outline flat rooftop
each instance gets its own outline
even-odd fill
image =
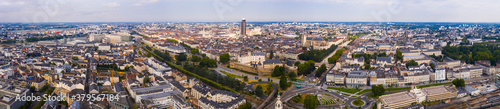
[[[437,86],[425,88],[422,88],[421,90],[428,95],[432,95],[445,93],[452,92],[452,93],[454,92],[458,92],[458,90],[452,87],[448,86],[440,85],[442,86]]]
[[[416,95],[410,92],[406,91],[404,92],[395,93],[393,94],[380,96],[380,100],[385,104],[390,105],[402,102],[409,101],[409,100],[416,101]]]

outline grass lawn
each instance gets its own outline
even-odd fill
[[[292,100],[293,102],[301,104],[304,104],[304,101],[307,95],[312,95],[310,94],[300,94],[298,95],[293,97]]]
[[[244,78],[241,76],[232,74],[221,70],[219,70],[220,72],[230,77],[235,78]]]
[[[361,100],[359,99],[357,99],[352,102],[355,106],[361,106],[365,103]]]
[[[335,101],[325,96],[322,96],[320,99],[321,104],[324,105],[335,104]]]
[[[250,84],[251,84],[255,82],[260,82],[257,80],[248,80],[247,83]]]
[[[344,92],[353,94],[362,90],[363,89],[357,89],[347,88],[343,88],[331,87],[326,88],[328,89],[332,89]]]
[[[260,85],[262,88],[265,95],[268,95],[275,89],[271,86],[273,85],[267,84],[256,84],[255,86],[254,84],[254,89],[256,89],[256,87]]]
[[[255,75],[259,75],[257,73],[249,72],[247,71],[234,68],[229,68],[231,69],[239,71],[245,73]]]

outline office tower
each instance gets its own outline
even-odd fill
[[[246,21],[244,17],[241,22],[240,27],[241,31],[240,29],[241,32],[240,33],[241,36],[246,36]]]

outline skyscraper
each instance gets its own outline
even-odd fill
[[[246,22],[245,18],[243,18],[240,25],[240,35],[242,36],[246,36]]]

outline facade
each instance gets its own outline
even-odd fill
[[[242,36],[246,36],[246,20],[247,19],[243,18],[240,24],[240,35]]]
[[[164,108],[183,109],[192,109],[190,102],[189,102],[182,96],[181,92],[180,92],[176,90],[171,90],[173,91],[170,91],[159,93],[142,96],[141,98],[144,103],[145,107],[150,108],[159,108],[157,109]]]
[[[242,54],[238,55],[237,59],[239,63],[247,65],[248,64],[257,64],[261,63],[262,64],[266,59],[266,53],[264,52],[249,52],[246,54]]]
[[[439,68],[435,68],[435,72],[434,75],[435,73],[434,80],[439,81],[445,80],[446,78],[446,72],[445,68],[441,67],[437,67]]]
[[[22,96],[27,96],[27,94],[30,90],[25,88],[17,87],[10,85],[6,83],[2,82],[1,84],[0,82],[0,109],[17,109],[24,105],[26,101],[15,100],[17,95]]]
[[[367,72],[365,71],[353,71],[349,73],[346,78],[346,84],[349,85],[367,85]]]

